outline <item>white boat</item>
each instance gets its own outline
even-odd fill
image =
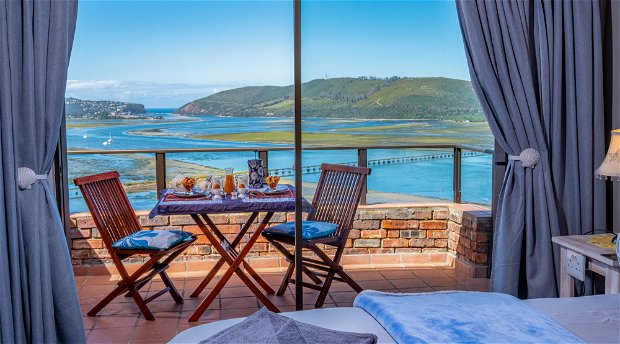
[[[84,139],[88,138],[87,132],[85,129],[83,136]]]
[[[112,140],[111,132],[109,135],[109,140],[108,138],[107,142],[110,143],[114,140]]]

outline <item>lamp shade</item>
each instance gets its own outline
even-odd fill
[[[620,129],[616,129],[611,131],[611,138],[608,150],[606,156],[601,164],[595,172],[596,177],[601,178],[611,177],[615,177],[620,179]]]

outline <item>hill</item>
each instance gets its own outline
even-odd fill
[[[484,121],[484,115],[469,81],[444,78],[405,78],[397,77],[385,78],[359,77],[361,78],[338,78],[313,80],[302,84],[303,96],[302,103],[304,116],[312,117],[341,118],[434,119],[445,119],[463,121]],[[264,116],[285,117],[293,116],[293,106],[294,91],[293,86],[251,86],[224,91],[190,102],[177,109],[175,113],[186,115],[221,115],[247,117],[260,117]]]
[[[83,100],[75,98],[65,98],[65,111],[68,119],[117,119],[121,118],[126,119],[139,119],[156,118],[152,116],[148,116],[143,104],[132,103],[112,101],[99,101]]]

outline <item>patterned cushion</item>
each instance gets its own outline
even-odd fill
[[[336,231],[338,227],[338,225],[331,223],[326,222],[310,221],[302,221],[302,237],[304,240],[309,239],[315,239],[324,237],[328,236]],[[264,229],[266,233],[285,235],[294,237],[295,233],[295,222],[288,222]]]
[[[189,240],[192,234],[188,232],[177,230],[141,230],[117,241],[111,245],[115,248],[120,249],[132,249],[136,250],[143,249],[151,249],[156,250],[167,249],[177,244],[182,241]]]

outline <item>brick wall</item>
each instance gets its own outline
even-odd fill
[[[460,260],[462,265],[472,275],[482,275],[486,266],[490,231],[490,212],[471,211],[480,207],[461,205],[455,208],[448,204],[439,206],[374,206],[360,207],[346,246],[343,264],[350,265],[413,264],[455,263]],[[75,273],[79,275],[115,273],[115,269],[92,218],[88,213],[72,214],[71,243],[71,255]],[[209,268],[219,256],[213,249],[204,235],[199,235],[199,239],[171,266],[171,270],[192,270]],[[145,212],[136,212],[144,229],[176,229],[202,234],[190,216],[160,216],[150,220]],[[279,268],[287,265],[279,253],[261,237],[249,253],[249,260],[254,267]],[[229,214],[210,217],[229,240],[233,239],[250,215],[242,214]],[[294,214],[274,214],[271,224],[278,224],[293,219]],[[144,261],[144,257],[133,257],[124,261],[128,263],[138,263]],[[252,232],[251,228],[242,242],[247,241]]]

